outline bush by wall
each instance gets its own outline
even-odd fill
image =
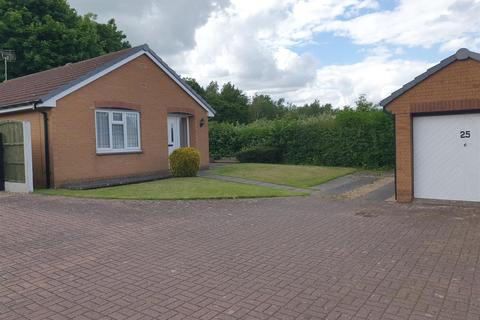
[[[170,162],[170,170],[173,176],[178,177],[192,177],[196,176],[199,170],[200,166],[200,155],[198,150],[194,148],[186,147],[188,148],[179,148],[173,151],[169,158]]]
[[[258,147],[273,147],[280,151],[279,159],[286,163],[299,164],[364,167],[371,168],[394,167],[394,133],[393,120],[391,116],[379,110],[363,111],[344,110],[335,115],[301,119],[281,119],[268,121],[264,120],[245,125],[238,125],[223,123],[210,123],[210,146],[211,154],[214,158],[227,157],[233,157],[243,150]]]
[[[236,158],[241,162],[260,163],[279,163],[282,159],[282,155],[281,150],[275,147],[263,146],[258,146],[256,147],[248,147],[243,149],[236,154]]]

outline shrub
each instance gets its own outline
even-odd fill
[[[267,163],[277,163],[281,162],[281,150],[275,147],[261,146],[253,147],[246,148],[237,153],[236,158],[241,162],[246,162]]]
[[[188,147],[180,148],[173,151],[169,158],[170,162],[170,170],[173,176],[178,177],[192,177],[196,176],[199,170],[200,166],[200,154],[198,150],[194,148]]]
[[[212,158],[217,159],[224,157],[232,157],[240,148],[238,140],[238,132],[240,129],[241,125],[236,126],[235,124],[225,123],[209,122],[209,132],[210,154]]]

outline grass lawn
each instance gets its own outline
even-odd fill
[[[236,164],[228,165],[210,170],[211,173],[221,175],[237,177],[254,180],[303,188],[310,187],[321,184],[338,177],[357,171],[355,168],[333,167],[312,166],[294,165],[262,164],[251,163]]]
[[[302,193],[293,192],[257,186],[227,182],[206,178],[195,177],[193,178],[174,178],[142,183],[95,189],[83,190],[57,189],[48,189],[38,190],[37,192],[42,194],[49,195],[66,196],[88,198],[119,199],[155,200],[198,199],[223,199],[246,198],[271,197],[293,196],[306,195]]]

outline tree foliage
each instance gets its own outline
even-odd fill
[[[290,113],[290,117],[297,118],[302,118],[317,117],[323,115],[331,115],[337,112],[332,105],[328,103],[323,105],[317,100],[309,104],[304,104],[303,106],[295,108],[291,108]]]
[[[206,94],[207,103],[208,102],[215,106],[217,112],[216,119],[218,121],[245,123],[248,123],[248,98],[244,93],[229,82],[229,83],[224,84],[220,90],[217,82],[213,82],[207,87]]]
[[[377,110],[380,108],[378,106],[371,102],[367,100],[367,99],[365,94],[361,94],[355,102],[356,108],[356,110],[361,111],[372,111]]]
[[[249,106],[250,120],[255,121],[261,119],[267,119],[271,120],[282,116],[286,114],[287,110],[286,106],[284,104],[284,99],[280,99],[276,101],[272,99],[269,95],[258,94],[253,97]]]
[[[219,122],[245,124],[260,120],[271,120],[283,118],[290,119],[300,119],[323,116],[329,116],[337,114],[342,110],[373,111],[378,111],[379,107],[373,103],[367,100],[366,95],[360,95],[356,101],[354,107],[345,106],[341,109],[336,109],[330,103],[322,104],[318,100],[299,106],[292,104],[287,104],[283,98],[277,100],[266,94],[256,94],[250,98],[240,89],[229,82],[225,83],[222,87],[215,81],[210,82],[204,89],[194,78],[184,78],[185,82],[211,105],[216,111],[216,115],[213,120]]]
[[[17,61],[9,64],[9,79],[63,65],[67,63],[83,60],[125,48],[131,47],[123,32],[118,30],[113,18],[104,24],[97,22],[95,14],[80,15],[71,7],[66,0],[0,0],[0,49],[6,49],[15,50],[17,57]],[[3,71],[0,78],[3,81]]]

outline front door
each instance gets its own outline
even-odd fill
[[[180,141],[180,117],[173,116],[169,116],[168,119],[168,154],[170,155],[173,151],[181,146]]]

